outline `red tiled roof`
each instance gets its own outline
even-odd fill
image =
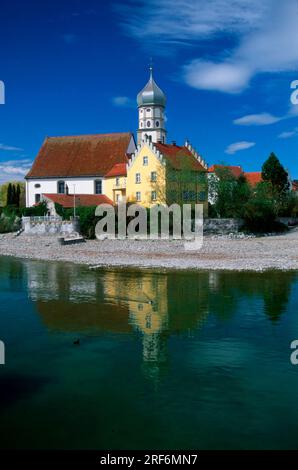
[[[107,196],[103,195],[76,194],[75,197],[76,207],[80,206],[84,207],[93,206],[97,206],[104,203],[113,204],[113,203]],[[49,199],[55,203],[59,204],[65,208],[72,208],[74,205],[74,195],[68,194],[42,194],[47,199]]]
[[[186,163],[190,165],[191,169],[199,171],[206,171],[202,164],[198,161],[187,147],[183,146],[172,145],[168,144],[156,143],[155,146],[170,163],[174,169],[182,169],[184,164]]]
[[[243,174],[243,171],[241,166],[232,166],[216,164],[214,165],[212,165],[208,170],[209,173],[213,173],[218,169],[226,169],[230,171],[233,175],[236,179],[237,178],[242,174]]]
[[[55,137],[46,138],[26,178],[57,177],[98,176],[104,176],[117,163],[127,163],[127,157],[126,153],[132,136],[131,133],[115,133],[111,134],[102,134]]]
[[[248,183],[253,186],[254,186],[262,181],[262,173],[260,172],[245,172],[244,174]]]
[[[127,176],[125,175],[127,175],[126,164],[127,163],[116,163],[111,169],[105,176],[106,177]]]

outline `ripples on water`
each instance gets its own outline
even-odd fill
[[[161,272],[114,270],[91,271],[84,267],[61,263],[48,263],[0,258],[0,283],[1,293],[0,338],[5,341],[7,364],[0,367],[0,447],[26,448],[171,449],[262,448],[298,448],[296,433],[298,414],[297,396],[298,388],[298,367],[290,364],[290,342],[298,337],[297,305],[298,301],[297,273],[291,272],[249,273],[193,272]],[[78,338],[81,344],[73,345]]]

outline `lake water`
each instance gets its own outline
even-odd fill
[[[290,363],[290,342],[298,337],[298,275],[293,272],[250,273],[129,271],[125,270],[94,270],[70,264],[15,260],[1,257],[0,262],[0,339],[6,344],[6,366],[0,366],[0,448],[98,449],[261,449],[298,448],[298,367]]]

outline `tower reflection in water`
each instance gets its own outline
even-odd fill
[[[27,262],[26,265],[29,296],[35,303],[43,322],[50,331],[72,333],[79,337],[92,337],[108,333],[117,334],[139,335],[141,339],[143,369],[146,376],[157,379],[162,372],[167,370],[169,337],[174,334],[189,334],[190,330],[198,328],[208,314],[207,290],[209,274],[200,275],[195,281],[183,283],[177,291],[176,276],[159,272],[135,272],[106,270],[96,271],[71,264]]]
[[[210,314],[223,321],[227,321],[238,311],[241,303],[257,302],[263,312],[271,322],[276,322],[286,309],[292,284],[296,277],[296,273],[256,273],[190,272],[161,272],[114,270],[90,270],[85,267],[60,263],[46,263],[27,261],[26,265],[28,290],[31,299],[35,304],[43,322],[49,330],[56,332],[72,333],[85,339],[106,334],[140,336],[142,347],[142,369],[147,377],[156,380],[166,371],[170,363],[169,344],[173,336],[182,335],[191,337],[204,323]]]

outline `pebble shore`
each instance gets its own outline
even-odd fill
[[[205,236],[203,246],[200,251],[185,251],[183,241],[177,240],[92,240],[76,245],[60,246],[57,236],[36,236],[22,234],[17,237],[13,234],[0,234],[0,255],[29,259],[70,262],[87,265],[91,267],[127,267],[150,268],[183,269],[215,270],[252,271],[262,271],[271,269],[286,270],[298,270],[298,228],[286,234],[263,237],[229,236]]]

